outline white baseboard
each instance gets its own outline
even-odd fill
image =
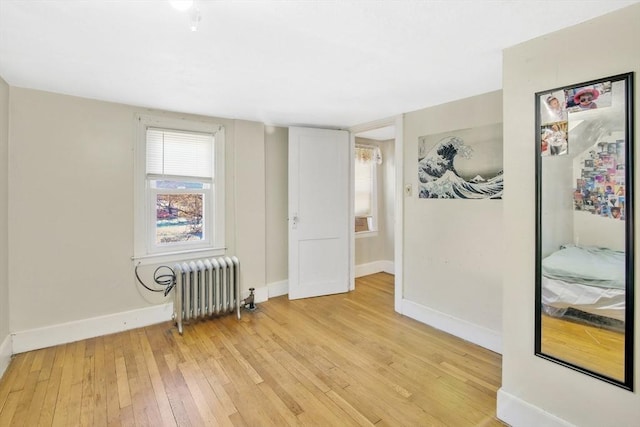
[[[507,392],[500,388],[497,394],[497,417],[501,420],[509,425],[516,427],[574,427],[574,425],[527,402]]]
[[[10,362],[13,353],[12,344],[12,340],[10,335],[7,335],[0,345],[0,377],[1,379],[8,366]]]
[[[288,280],[283,280],[283,281],[268,283],[268,294],[269,298],[285,295],[287,295],[289,290]]]
[[[173,313],[173,302],[165,304],[86,319],[39,328],[15,332],[10,335],[0,347],[0,374],[5,368],[12,354],[34,350],[96,337],[155,324],[171,320]],[[288,281],[282,281],[263,286],[255,289],[255,302],[260,303],[268,300],[268,298],[288,293]],[[250,292],[246,291],[241,296],[245,299]]]
[[[384,267],[383,271],[389,274],[395,274],[395,265],[394,261],[386,260],[384,262],[383,260],[384,266]]]
[[[408,300],[402,299],[402,314],[438,329],[451,334],[500,354],[502,351],[502,337],[501,333],[449,315]]]
[[[258,288],[255,288],[254,292],[255,298],[255,303],[259,303],[267,301],[270,298],[288,294],[288,281],[286,280],[284,281],[274,282]],[[244,291],[242,294],[242,298],[245,299],[249,296],[249,291]]]
[[[385,272],[390,274],[394,274],[394,262],[387,260],[380,260],[364,264],[356,265],[355,268],[355,276],[356,278],[377,273],[381,272]]]
[[[166,303],[149,307],[65,323],[12,333],[13,353],[19,353],[77,341],[155,324],[171,320],[173,313],[173,303]]]

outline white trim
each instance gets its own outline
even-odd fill
[[[383,269],[382,271],[389,274],[395,275],[395,265],[394,261],[389,260],[380,261],[383,263]]]
[[[0,377],[1,379],[10,363],[11,357],[13,353],[12,344],[12,340],[10,335],[7,335],[0,346]]]
[[[356,232],[355,235],[355,239],[366,238],[373,237],[377,237],[378,235],[378,231],[376,230],[369,230],[371,231],[366,231]]]
[[[289,294],[288,293],[289,287],[288,280],[282,280],[284,281],[274,282],[267,284],[268,288],[268,297],[270,298]]]
[[[171,320],[173,313],[173,303],[166,303],[149,307],[75,321],[12,333],[13,339],[13,353],[20,353],[105,335],[155,324]]]
[[[404,146],[403,138],[404,132],[404,116],[400,115],[395,117],[395,151],[394,155],[395,179],[396,190],[395,191],[395,208],[394,216],[395,220],[394,231],[394,273],[395,275],[394,308],[396,312],[401,312],[404,296],[403,292],[404,288],[403,283],[404,278],[403,273],[404,219]]]
[[[355,134],[360,133],[367,131],[394,125],[397,125],[397,118],[402,116],[395,116],[393,117],[389,117],[357,125],[350,127],[349,130],[350,132]],[[397,136],[397,128],[396,130],[396,138]]]
[[[135,257],[131,257],[131,260],[138,265],[168,264],[172,266],[175,263],[196,258],[200,259],[224,256],[226,253],[227,248],[218,248],[208,249],[202,248],[204,249],[196,249],[192,250],[149,255]]]
[[[402,299],[402,314],[438,329],[495,352],[501,354],[502,350],[502,335],[501,333],[453,316],[438,311],[408,300]]]
[[[355,228],[355,160],[355,133],[351,128],[350,130],[349,176],[349,188],[348,192],[349,202],[349,243],[349,291],[355,290],[355,241],[356,237]]]
[[[389,260],[380,260],[364,264],[360,264],[355,266],[355,276],[356,278],[373,274],[381,272],[385,272],[390,274],[394,274],[394,262]]]
[[[520,427],[574,427],[574,425],[523,400],[507,392],[500,388],[497,394],[497,418],[510,425]]]

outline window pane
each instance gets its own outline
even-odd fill
[[[170,244],[204,240],[203,218],[204,216],[204,194],[158,194],[156,200],[156,244]]]

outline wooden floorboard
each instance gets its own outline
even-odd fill
[[[501,426],[495,416],[496,394],[501,382],[501,356],[396,313],[393,309],[394,277],[384,272],[357,279],[356,290],[350,293],[292,301],[283,295],[260,304],[255,312],[244,311],[240,322],[232,315],[186,325],[183,337],[179,335],[174,325],[167,323],[16,355],[0,383],[0,426],[69,425],[92,426],[204,426]]]

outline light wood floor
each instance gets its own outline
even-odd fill
[[[542,334],[541,349],[543,353],[557,357],[563,360],[618,380],[623,381],[624,377],[625,335],[621,333],[580,323],[542,315]]]
[[[327,426],[371,425],[385,426],[502,426],[495,418],[496,392],[501,382],[501,356],[399,315],[393,311],[393,276],[381,273],[357,280],[356,291],[346,294],[293,301],[281,296],[258,305],[256,313],[244,312],[241,322],[230,316],[186,326],[183,338],[179,336],[173,324],[167,323],[22,354],[15,356],[0,383],[0,426],[128,425]]]

